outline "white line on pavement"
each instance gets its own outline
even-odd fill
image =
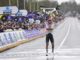
[[[57,49],[57,50],[60,49],[66,40],[69,34],[71,26],[71,24],[70,24],[66,35],[62,41],[60,45]],[[56,52],[56,51],[55,50],[55,52]]]

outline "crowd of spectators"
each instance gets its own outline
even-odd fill
[[[45,13],[37,12],[28,12],[27,16],[23,17],[25,16],[16,16],[6,15],[4,14],[0,20],[0,32],[14,31],[17,30],[27,30],[40,29],[45,27],[45,21],[49,19],[48,18],[50,15]],[[61,15],[56,15],[58,16],[52,17],[54,22],[56,23],[57,22],[63,19]],[[50,14],[52,15],[50,16],[54,16],[54,14]]]
[[[39,29],[44,28],[44,26],[45,16],[47,15],[43,14],[34,14],[30,13],[25,17],[21,16],[17,16],[13,17],[9,15],[5,15],[4,17],[4,14],[1,20],[0,18],[0,32],[14,31],[17,30],[26,30]]]

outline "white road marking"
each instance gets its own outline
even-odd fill
[[[66,40],[69,34],[71,26],[71,24],[70,24],[66,35],[62,41],[60,45],[57,49],[57,50],[60,49]]]

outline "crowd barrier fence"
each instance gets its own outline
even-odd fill
[[[0,49],[3,48],[5,49],[5,47],[3,47],[11,44],[12,46],[13,43],[25,40],[25,41],[29,41],[30,40],[38,37],[43,36],[45,35],[47,31],[45,29],[35,30],[37,29],[33,30],[22,30],[18,31],[6,32],[0,33]],[[17,44],[18,43],[16,43],[16,44]]]

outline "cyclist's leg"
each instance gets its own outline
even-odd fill
[[[49,40],[49,34],[47,34],[46,37],[46,51],[48,54],[48,50]]]
[[[54,39],[52,34],[51,33],[50,39],[52,47],[52,52],[54,52]]]

